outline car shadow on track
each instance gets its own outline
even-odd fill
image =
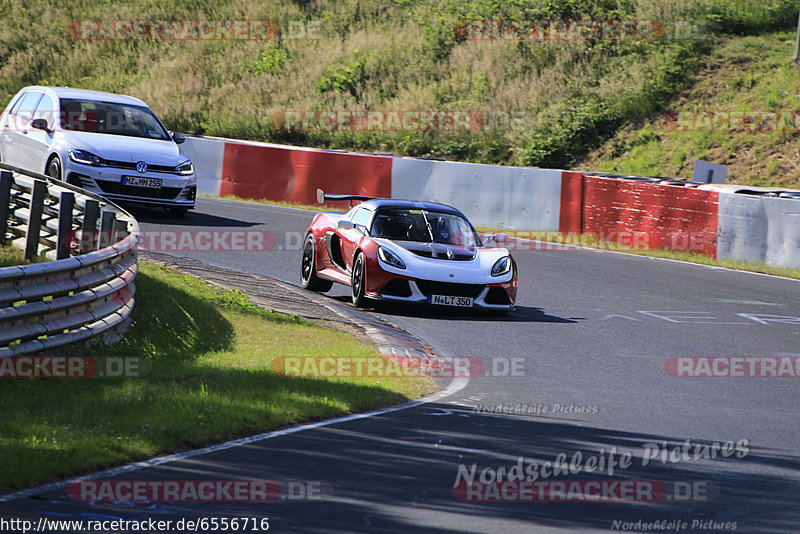
[[[174,226],[205,227],[250,227],[264,224],[261,222],[252,222],[193,211],[189,211],[185,216],[174,216],[166,213],[158,207],[154,209],[142,207],[127,207],[130,213],[140,222],[163,225]]]
[[[423,318],[452,321],[473,321],[546,323],[574,324],[578,322],[579,318],[565,318],[547,314],[542,308],[523,306],[517,306],[514,310],[507,313],[496,312],[487,310],[465,309],[404,304],[400,303],[376,302],[370,311],[376,312],[384,315]],[[332,296],[333,299],[346,303],[350,303],[350,296]]]

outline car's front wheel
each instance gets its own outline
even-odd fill
[[[358,252],[353,264],[351,279],[352,301],[355,306],[361,308],[367,307],[368,300],[366,296],[365,285],[366,287],[366,274],[364,254],[360,252]]]
[[[331,289],[333,282],[328,280],[324,280],[317,277],[316,268],[316,247],[314,237],[312,233],[308,233],[304,242],[301,271],[301,282],[303,287],[311,291],[324,292]]]
[[[60,161],[58,157],[53,157],[50,161],[47,167],[47,175],[52,178],[56,180],[61,180],[61,165]]]

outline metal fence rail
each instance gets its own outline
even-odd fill
[[[0,244],[10,244],[25,251],[25,257],[30,260],[42,257],[55,261],[0,268],[0,357],[38,352],[81,341],[113,341],[121,337],[130,322],[130,314],[133,308],[137,265],[136,237],[139,225],[130,214],[99,196],[46,176],[0,163]]]

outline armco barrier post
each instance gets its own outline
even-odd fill
[[[116,243],[127,237],[128,233],[128,225],[126,221],[118,219],[115,219],[113,225],[113,237],[112,242]]]
[[[30,205],[28,227],[26,236],[25,259],[32,262],[38,254],[42,217],[44,202],[47,190],[47,186],[46,182],[36,179],[33,183],[32,195]]]
[[[87,199],[85,202],[84,215],[82,229],[82,237],[81,241],[87,243],[88,247],[86,250],[82,249],[81,253],[91,252],[97,250],[97,238],[87,242],[83,236],[92,235],[97,231],[100,212],[99,201],[92,199]]]
[[[100,229],[98,237],[97,244],[98,249],[102,249],[111,245],[111,235],[114,229],[115,223],[115,212],[110,210],[102,210]]]
[[[70,191],[63,191],[60,193],[59,214],[56,253],[56,259],[64,259],[70,256],[70,250],[68,241],[71,237],[72,230],[73,214],[75,199],[74,193]]]
[[[6,235],[8,228],[8,218],[11,198],[10,194],[13,181],[13,177],[11,171],[2,170],[0,173],[0,245],[4,245],[6,241]]]

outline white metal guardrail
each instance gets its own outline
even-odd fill
[[[130,214],[102,197],[49,177],[0,163],[0,243],[12,245],[25,251],[25,257],[32,260],[42,255],[54,261],[0,268],[0,357],[39,352],[77,342],[102,341],[111,342],[121,337],[130,322],[130,315],[134,305],[135,279],[137,272],[137,248],[138,223]]]

